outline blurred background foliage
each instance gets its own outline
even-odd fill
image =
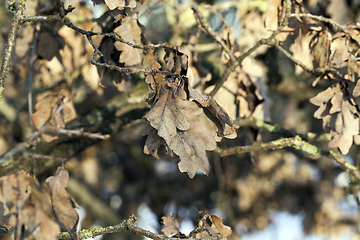
[[[303,217],[302,226],[305,233],[320,236],[324,239],[336,239],[344,234],[358,240],[359,213],[357,203],[357,189],[348,184],[350,176],[331,160],[323,157],[314,159],[294,150],[262,151],[220,158],[216,153],[208,152],[211,167],[209,176],[198,174],[193,180],[177,169],[178,157],[172,158],[163,154],[160,161],[143,153],[144,138],[141,134],[145,124],[143,120],[135,120],[113,134],[109,141],[93,141],[91,146],[85,144],[84,150],[68,159],[66,166],[70,173],[69,191],[82,208],[82,228],[115,224],[133,214],[140,216],[139,225],[154,231],[160,231],[160,217],[173,212],[185,232],[193,229],[185,227],[196,223],[199,210],[205,209],[224,218],[224,222],[232,227],[234,233],[229,239],[238,239],[273,225],[275,212],[286,212]],[[148,93],[143,74],[127,75],[114,72],[100,74],[101,70],[89,63],[93,50],[84,37],[58,22],[39,24],[26,24],[19,30],[10,74],[5,85],[4,98],[0,103],[0,155],[27,138],[32,131],[29,120],[26,95],[29,89],[29,72],[33,73],[33,91],[35,102],[51,90],[78,91],[73,105],[79,118],[127,95],[130,102],[143,102]],[[256,51],[247,65],[247,69],[261,80],[268,114],[264,118],[285,128],[300,133],[314,132],[322,133],[321,121],[313,118],[316,107],[309,103],[309,99],[330,85],[325,81],[312,88],[315,77],[305,72],[296,75],[294,64],[273,47],[263,46]],[[196,36],[196,43],[191,50],[196,53],[196,68],[200,77],[199,89],[207,90],[220,79],[227,65],[221,62],[221,48],[214,40],[199,29],[191,7],[192,1],[168,0],[148,0],[142,5],[138,4],[137,9],[140,23],[146,27],[145,33],[149,41],[155,44],[167,42],[172,46],[191,43],[191,36]],[[275,1],[237,0],[232,1],[206,0],[196,2],[214,30],[219,34],[224,28],[224,21],[233,28],[237,49],[242,52],[270,33],[264,27],[265,14]],[[309,12],[326,16],[342,24],[356,22],[359,17],[359,1],[310,0],[302,2]],[[66,0],[65,5],[74,5],[75,9],[67,18],[77,26],[87,30],[100,31],[101,17],[107,10],[104,4],[94,5],[89,1]],[[261,132],[246,127],[240,129],[235,140],[224,140],[218,145],[222,148],[251,144],[258,139],[265,142],[279,138],[278,135]],[[26,0],[27,15],[55,14],[58,10],[57,0]],[[235,107],[237,101],[225,87],[215,97],[234,119],[242,116],[241,106]],[[11,16],[2,0],[0,6],[1,52],[9,29]],[[41,182],[56,171],[56,163],[45,169],[33,169]],[[124,232],[103,236],[103,239],[138,238],[130,233]],[[358,166],[359,150],[356,145],[350,152],[347,159]],[[288,47],[295,39],[290,34],[283,45]],[[35,42],[37,43],[35,56],[30,55]],[[326,143],[317,142],[318,146],[326,148]],[[30,69],[31,58],[34,58],[34,68]],[[103,39],[99,38],[94,40],[98,45]],[[159,59],[164,53],[159,49]]]

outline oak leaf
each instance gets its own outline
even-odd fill
[[[323,128],[329,131],[332,139],[329,143],[329,148],[338,147],[342,154],[347,154],[353,142],[354,138],[357,139],[359,134],[359,116],[356,105],[353,103],[357,102],[345,94],[340,83],[336,83],[311,99],[309,101],[320,108],[314,113],[314,117],[323,120]]]
[[[115,32],[126,41],[130,42],[131,44],[146,45],[148,42],[144,34],[145,28],[137,19],[130,16],[126,18],[122,24],[113,31]],[[124,43],[118,41],[113,44],[117,50],[121,52],[119,59],[119,63],[123,63],[127,66],[133,66],[141,63],[143,56],[143,52],[141,49],[135,48]]]
[[[232,232],[231,227],[224,225],[222,221],[222,218],[215,215],[210,215],[208,211],[200,211],[200,221],[199,219],[197,228],[205,227],[207,231],[197,232],[198,231],[193,231],[194,233],[190,233],[191,236],[195,233],[195,238],[200,239],[207,238],[213,236],[215,236],[219,234],[223,236],[225,239],[232,234]]]
[[[7,224],[14,227],[17,226],[24,227],[25,231],[21,233],[23,239],[37,239],[41,240],[50,239],[57,239],[56,235],[60,232],[60,227],[53,221],[52,216],[50,200],[46,192],[41,189],[39,182],[23,170],[20,171],[0,178],[0,203],[4,211],[0,219],[1,223],[5,220]]]
[[[135,8],[136,6],[136,1],[134,0],[105,0],[106,5],[108,6],[110,10],[113,10],[119,7],[124,7]]]
[[[187,100],[187,94],[179,83],[174,81],[163,84],[159,97],[153,107],[144,117],[148,120],[150,125],[157,131],[158,136],[162,138],[171,151],[180,157],[180,161],[178,165],[181,172],[187,172],[192,179],[195,175],[198,168],[204,173],[207,174],[209,170],[209,165],[205,150],[214,150],[216,147],[216,142],[209,130],[200,123],[196,116],[202,113],[202,109],[194,102]],[[146,149],[151,149],[155,154],[161,139],[153,137],[155,131],[143,134],[158,141],[151,147],[149,141],[146,145]]]
[[[65,93],[63,90],[58,93],[51,93],[46,96],[35,105],[36,112],[30,115],[30,117],[36,129],[40,129],[45,125],[52,126],[58,128],[65,128],[65,123],[71,120],[75,117],[75,111],[64,102],[65,98]],[[57,136],[52,136],[48,134],[42,134],[42,136],[45,141],[49,142],[57,138]]]
[[[164,223],[165,228],[161,230],[165,235],[181,234],[180,233],[179,228],[179,224],[177,220],[175,219],[174,218],[174,213],[170,213],[169,215],[165,217],[166,216],[161,217],[163,225]]]
[[[55,176],[52,176],[46,179],[46,181],[50,189],[51,198],[53,211],[54,211],[55,215],[59,221],[67,230],[73,239],[77,239],[77,235],[76,232],[79,219],[78,213],[73,209],[76,208],[77,204],[73,198],[69,195],[65,188],[68,186],[69,173],[63,166],[59,166]]]

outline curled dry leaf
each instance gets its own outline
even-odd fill
[[[187,100],[187,94],[179,83],[175,82],[163,83],[159,98],[153,107],[145,116],[153,129],[157,130],[157,134],[160,138],[156,138],[154,130],[148,131],[149,127],[145,128],[144,135],[148,135],[155,143],[150,140],[145,144],[145,153],[149,150],[157,155],[157,149],[160,145],[162,137],[171,151],[180,157],[180,161],[178,165],[181,172],[187,172],[192,179],[195,175],[198,168],[204,173],[207,174],[209,170],[209,165],[205,150],[214,150],[216,147],[216,143],[210,131],[206,128],[197,120],[196,116],[202,113],[202,109],[194,102]]]
[[[196,229],[190,233],[190,236],[195,235],[195,238],[199,239],[208,238],[212,236],[215,236],[219,234],[223,236],[225,239],[232,234],[232,230],[231,227],[224,225],[222,221],[222,218],[215,215],[210,215],[208,211],[200,211],[200,220],[198,221],[198,225]],[[205,227],[207,231],[197,231],[197,229],[201,228]]]
[[[165,228],[161,230],[165,235],[167,235],[180,234],[179,229],[179,224],[177,220],[173,218],[174,214],[174,213],[171,212],[168,216],[164,216],[160,219],[162,219],[162,223],[164,224]]]
[[[175,77],[165,79],[159,74],[146,74],[146,81],[153,92],[148,99],[148,103],[152,105],[152,109],[143,117],[149,121],[142,134],[148,136],[144,147],[144,153],[152,155],[159,159],[158,150],[161,145],[165,146],[168,155],[177,154],[180,158],[178,165],[180,172],[187,172],[192,179],[195,175],[197,170],[201,170],[204,174],[208,174],[209,170],[209,162],[206,154],[206,150],[214,150],[216,147],[216,140],[220,140],[224,136],[230,138],[236,137],[236,133],[237,127],[226,112],[215,100],[208,96],[200,94],[189,85],[189,79],[185,77],[188,66],[188,58],[184,50],[168,49],[164,58],[167,64],[167,70],[179,74]],[[149,69],[160,69],[160,65],[154,57],[149,64]],[[204,114],[206,112],[207,123],[212,122],[204,125],[200,120]]]
[[[13,227],[24,227],[25,232],[22,232],[22,238],[27,239],[33,239],[46,240],[57,239],[56,236],[60,231],[60,227],[53,221],[50,204],[50,200],[46,192],[41,189],[39,183],[31,176],[22,170],[11,175],[5,176],[0,178],[0,184],[1,188],[0,197],[0,203],[3,209],[4,209],[3,214],[0,218],[1,222],[6,221],[7,224]]]
[[[65,188],[68,186],[69,173],[63,166],[59,166],[55,176],[52,176],[46,179],[46,181],[50,189],[51,198],[53,211],[54,211],[55,215],[59,221],[67,230],[73,239],[77,239],[76,231],[79,218],[78,214],[74,208],[77,207],[77,203],[75,201],[68,193]]]
[[[38,102],[35,106],[36,112],[30,115],[30,117],[36,129],[41,129],[44,125],[51,126],[58,128],[65,128],[65,123],[71,120],[75,117],[75,113],[73,109],[69,107],[67,103],[64,102],[65,98],[65,93],[63,90],[58,93],[51,93]],[[57,138],[57,136],[52,136],[48,134],[42,134],[43,139],[48,142],[49,142]]]

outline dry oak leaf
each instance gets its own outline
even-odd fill
[[[58,93],[51,93],[46,96],[35,105],[36,112],[30,115],[30,117],[36,129],[40,130],[39,129],[45,125],[47,125],[59,128],[65,128],[65,123],[71,120],[75,117],[75,111],[64,102],[65,98],[65,94],[63,90]],[[46,134],[42,134],[43,139],[47,142],[49,142],[57,138],[57,136],[53,136]]]
[[[334,97],[336,93],[341,91],[341,87],[340,83],[335,83],[337,84],[332,85],[322,92],[321,92],[314,97],[310,99],[310,102],[316,106],[319,106],[318,110],[314,113],[314,117],[318,119],[320,119],[324,117],[329,114],[327,110],[326,112],[327,107],[327,103]]]
[[[179,229],[179,224],[177,220],[173,218],[174,214],[174,213],[171,212],[168,216],[164,216],[160,219],[162,219],[162,223],[164,224],[165,228],[161,230],[165,235],[167,235],[180,234]]]
[[[198,233],[195,234],[195,238],[199,239],[206,238],[210,237],[210,232],[212,236],[216,236],[218,234],[222,235],[225,239],[232,234],[232,230],[231,227],[224,225],[222,221],[222,218],[215,215],[210,215],[208,211],[200,211],[200,215],[201,217],[199,222],[198,220],[198,224],[197,228],[201,227],[205,227],[208,231],[209,232],[205,231]]]
[[[114,10],[116,8],[120,7],[124,7],[135,8],[136,6],[136,1],[134,0],[105,0],[106,5],[108,6],[110,10]]]
[[[4,211],[2,216],[0,216],[0,222],[6,221],[7,224],[11,226],[24,226],[25,231],[22,234],[24,239],[37,239],[41,240],[50,239],[57,239],[56,235],[60,232],[60,227],[51,219],[52,215],[51,206],[49,209],[50,201],[45,192],[41,190],[38,182],[23,170],[19,171],[19,172],[0,178],[0,184],[1,188],[0,197],[0,201],[3,205]]]
[[[6,221],[7,224],[11,226],[16,226],[17,222],[16,217],[17,212],[18,214],[18,207],[22,207],[28,199],[30,195],[29,188],[29,184],[26,180],[27,173],[22,169],[21,171],[17,172],[13,174],[4,176],[0,178],[0,202],[4,211],[2,217],[0,214],[0,222]]]
[[[25,239],[48,240],[54,240],[58,239],[57,235],[60,231],[60,226],[56,223],[47,215],[40,209],[30,205],[30,204],[21,210],[21,217],[25,222],[25,236],[29,234],[29,237]]]
[[[293,57],[298,60],[302,62],[304,65],[310,69],[314,68],[313,67],[314,56],[311,53],[310,47],[310,43],[314,36],[314,33],[309,31],[310,32],[304,32],[303,28],[302,31],[299,31],[299,34],[292,45],[290,46],[290,50],[293,54]],[[300,66],[296,65],[295,69],[295,73],[298,75],[303,72],[303,70]]]
[[[113,31],[115,32],[126,41],[131,42],[129,43],[140,45],[147,44],[147,39],[144,38],[143,30],[145,30],[143,26],[139,23],[138,19],[134,18],[130,16],[118,27]],[[121,52],[119,59],[119,63],[123,63],[127,66],[133,66],[138,64],[142,62],[143,54],[143,50],[135,48],[127,44],[116,41],[114,45],[117,50]]]
[[[343,155],[347,154],[353,142],[353,137],[359,135],[359,116],[358,118],[356,107],[351,104],[347,101],[343,100],[341,106],[341,111],[337,113],[334,117],[335,122],[334,127],[330,132],[332,139],[329,143],[329,147],[333,148],[338,147]]]
[[[159,149],[161,145],[165,145],[166,144],[163,138],[162,138],[157,134],[157,130],[150,125],[150,121],[149,123],[148,121],[142,133],[142,136],[147,136],[147,138],[144,146],[144,150],[143,150],[145,154],[150,154],[154,157],[158,159],[160,159],[159,155],[158,154],[158,149]]]
[[[197,169],[200,169],[204,174],[208,174],[209,170],[209,164],[206,153],[206,150],[214,150],[216,147],[216,142],[210,131],[200,123],[196,116],[202,113],[202,109],[194,102],[187,100],[187,94],[178,83],[175,82],[163,83],[159,98],[153,107],[144,117],[149,121],[151,126],[158,131],[157,134],[165,140],[166,144],[171,151],[180,157],[180,161],[178,165],[180,172],[187,172],[191,179],[195,176]]]
[[[54,211],[55,215],[59,221],[67,230],[73,239],[77,239],[77,235],[76,232],[79,219],[78,213],[76,212],[74,208],[77,207],[77,203],[75,201],[68,193],[65,188],[68,186],[69,173],[64,167],[63,165],[58,167],[55,177],[54,175],[46,179],[46,181],[50,189],[51,198],[53,211]]]
[[[325,130],[330,130],[330,134],[332,139],[329,143],[329,147],[333,148],[338,147],[342,154],[347,154],[353,142],[353,138],[359,135],[359,119],[357,110],[355,105],[350,102],[342,91],[340,83],[336,83],[314,97],[310,99],[310,102],[317,106],[319,106],[318,110],[314,113],[314,117],[323,120],[323,126]]]

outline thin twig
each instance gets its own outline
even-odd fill
[[[162,71],[154,69],[134,69],[132,68],[122,67],[110,64],[105,63],[101,63],[94,60],[94,57],[90,62],[95,65],[108,68],[114,70],[125,73],[152,73],[169,74],[173,74],[167,71]]]
[[[21,20],[21,24],[23,24],[31,22],[35,23],[36,22],[49,22],[58,21],[62,19],[60,16],[60,14],[55,14],[57,15],[38,16],[22,16],[20,20]]]
[[[192,5],[191,7],[194,12],[197,19],[200,23],[202,27],[206,30],[206,32],[214,38],[214,40],[218,42],[224,50],[229,55],[231,62],[237,62],[238,65],[242,64],[235,58],[235,57],[232,52],[226,44],[221,38],[212,28],[209,24],[206,19],[202,13],[198,8],[196,5]]]
[[[30,57],[29,81],[28,104],[28,112],[31,125],[33,126],[33,123],[30,117],[33,113],[32,94],[32,85],[33,73],[34,59],[35,53],[37,46],[38,36],[39,30],[38,32],[37,26],[34,26],[34,35],[33,44]]]
[[[29,157],[41,159],[54,160],[62,162],[66,162],[68,160],[67,158],[57,157],[46,155],[31,153],[27,152],[26,155]]]
[[[310,73],[317,76],[321,75],[321,73],[319,73],[314,70],[309,68],[304,64],[298,60],[296,59],[288,52],[281,46],[279,42],[276,42],[275,45],[275,47],[283,53],[283,54],[297,65],[299,66],[309,73]]]
[[[232,65],[226,70],[221,79],[215,86],[215,88],[211,91],[210,96],[214,96],[217,92],[223,85],[228,78],[230,74],[234,71],[237,66],[239,66],[238,62],[239,63],[241,64],[243,60],[254,52],[261,46],[266,44],[271,45],[273,45],[275,40],[276,35],[280,33],[288,24],[288,20],[291,14],[291,4],[290,0],[286,0],[285,5],[283,17],[279,26],[271,35],[270,37],[259,40],[255,45],[245,52],[238,57],[237,57],[235,62],[232,62]]]
[[[20,25],[20,19],[23,13],[24,9],[24,5],[19,3],[20,4],[14,4],[15,8],[16,6],[16,11],[14,16],[11,21],[11,25],[10,30],[7,41],[5,50],[5,54],[3,58],[3,62],[1,67],[0,78],[0,101],[1,99],[2,93],[4,89],[5,81],[9,72],[11,60],[11,56],[14,48],[15,42],[16,32]]]
[[[331,19],[318,15],[314,15],[309,13],[294,13],[290,14],[290,17],[306,17],[318,20],[319,21],[329,23],[334,26],[344,31],[345,33],[350,34],[350,33],[347,28],[343,25],[340,24],[336,22]]]
[[[26,149],[30,148],[29,147],[37,144],[37,139],[40,135],[45,133],[60,134],[64,134],[70,136],[74,135],[77,136],[82,136],[92,138],[105,140],[111,137],[110,136],[109,134],[103,135],[98,133],[94,133],[84,132],[83,129],[75,130],[73,130],[61,129],[49,126],[43,126],[37,131],[30,135],[30,137],[25,141],[16,145],[15,147],[11,149],[0,157],[0,166],[3,167],[9,165],[12,161],[14,155],[18,153],[26,153]]]
[[[305,134],[300,134],[290,130],[282,128],[279,125],[275,124],[267,123],[259,119],[253,117],[249,117],[247,118],[239,118],[234,121],[234,123],[238,125],[240,127],[245,127],[245,126],[273,133],[276,133],[281,135],[284,137],[294,137],[298,135],[303,139],[306,141],[315,141],[313,140],[322,141],[327,141],[327,142],[331,141],[330,134],[326,133],[321,134],[317,134],[312,132],[308,132]]]
[[[222,149],[218,148],[215,150],[221,157],[230,155],[243,153],[252,151],[265,150],[272,149],[270,150],[281,149],[286,147],[290,147],[302,151],[306,153],[312,157],[316,157],[325,156],[333,159],[343,167],[347,171],[351,174],[360,182],[360,173],[358,168],[357,168],[349,162],[344,159],[341,155],[332,151],[328,151],[322,150],[315,146],[303,140],[298,135],[292,138],[288,138],[280,139],[266,143],[255,144],[250,146],[240,146],[232,148],[226,149]]]

